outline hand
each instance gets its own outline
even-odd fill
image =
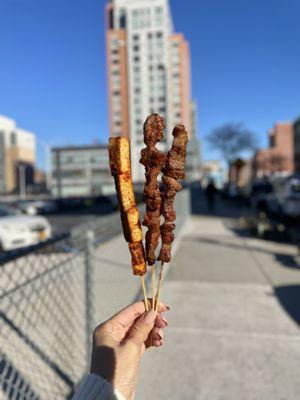
[[[128,400],[134,399],[141,357],[148,345],[146,343],[152,342],[152,346],[159,347],[163,345],[163,329],[168,325],[166,320],[160,314],[170,308],[160,302],[159,314],[152,310],[145,312],[145,307],[143,302],[138,302],[127,307],[118,313],[110,319],[97,327],[94,332],[93,339],[93,346],[91,366],[91,372],[99,375],[107,380]]]

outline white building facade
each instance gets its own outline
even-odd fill
[[[25,184],[33,183],[34,177],[34,170],[36,158],[36,137],[34,133],[25,130],[18,127],[15,120],[0,115],[0,193],[4,194],[13,192],[18,189],[19,181],[19,170],[20,165],[25,171]]]
[[[51,165],[52,169],[51,190],[53,196],[58,198],[94,196],[105,194],[107,187],[112,191],[113,185],[109,168],[108,149],[107,145],[92,145],[90,146],[79,146],[57,147],[51,149]]]

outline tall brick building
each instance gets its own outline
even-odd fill
[[[195,128],[192,117],[194,105],[191,98],[190,52],[189,45],[183,34],[174,32],[172,16],[168,0],[109,0],[106,9],[106,27],[108,79],[109,85],[110,137],[125,136],[130,138],[131,144],[132,170],[134,181],[142,181],[144,177],[144,170],[139,163],[140,151],[144,145],[143,140],[142,128],[145,118],[152,113],[158,113],[166,119],[167,127],[165,138],[159,145],[161,150],[165,151],[170,147],[172,140],[171,131],[176,124],[184,124],[191,135]],[[199,157],[196,147],[193,157]],[[191,165],[198,164],[193,161]]]
[[[300,175],[300,118],[296,120],[294,124],[294,156],[295,168],[295,172]]]
[[[283,123],[276,123],[269,133],[269,148],[261,150],[256,154],[254,162],[256,175],[258,177],[269,176],[276,172],[291,174],[295,171],[294,152],[294,133],[293,124],[289,122]]]

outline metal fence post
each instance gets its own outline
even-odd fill
[[[93,309],[94,296],[93,283],[93,265],[92,256],[94,248],[95,236],[93,231],[90,230],[86,232],[85,241],[85,249],[84,253],[85,259],[85,291],[86,313],[86,349],[87,363],[87,367],[89,367],[91,358],[92,340],[92,335],[94,327]]]

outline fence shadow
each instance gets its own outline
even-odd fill
[[[274,292],[284,310],[285,310],[298,325],[300,325],[300,285],[286,285],[284,286],[280,286],[274,287]]]

